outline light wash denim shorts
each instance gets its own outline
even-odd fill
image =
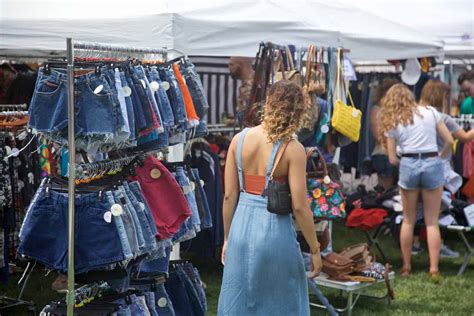
[[[442,159],[439,157],[414,158],[410,157],[402,157],[400,164],[398,185],[403,189],[409,190],[414,189],[424,189],[431,190],[443,186],[444,182],[444,169]]]

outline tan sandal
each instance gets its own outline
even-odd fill
[[[411,273],[411,269],[407,268],[402,268],[399,273],[401,278],[406,278],[410,277]]]

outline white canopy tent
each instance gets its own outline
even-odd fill
[[[284,44],[289,43],[299,46],[306,46],[311,43],[326,46],[343,46],[351,49],[351,57],[356,60],[392,59],[442,54],[442,43],[415,32],[411,29],[344,5],[326,5],[321,1],[282,2],[276,1],[209,1],[203,2],[187,1],[153,1],[137,0],[132,3],[112,0],[97,2],[86,0],[75,2],[52,0],[41,1],[25,0],[3,0],[1,6],[0,55],[19,55],[28,56],[53,54],[65,50],[65,37],[72,37],[77,40],[110,43],[121,45],[159,48],[163,47],[191,55],[226,56],[237,55],[254,57],[259,41],[271,41]]]
[[[386,0],[382,1],[378,0],[360,0],[356,1],[348,0],[339,0],[339,1],[356,6],[381,17],[415,29],[430,36],[435,36],[444,41],[445,44],[444,49],[447,58],[474,58],[474,1],[470,0]]]

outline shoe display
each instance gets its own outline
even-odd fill
[[[459,252],[454,251],[450,249],[447,245],[443,244],[441,247],[440,253],[440,257],[443,258],[457,258],[460,256]]]

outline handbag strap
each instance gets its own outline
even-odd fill
[[[279,150],[272,168],[270,175],[270,180],[274,179],[273,178],[273,175],[286,149],[291,141],[292,140],[290,140],[283,143],[280,150]]]
[[[318,147],[309,147],[307,151],[307,157],[308,161],[310,158],[313,165],[314,171],[315,173],[316,171],[316,167],[312,158],[313,153],[316,152],[318,153],[320,163],[322,167],[324,176],[328,176],[328,171],[326,162],[323,155],[322,154]]]
[[[315,48],[314,45],[309,45],[308,48],[307,52],[306,65],[306,73],[305,84],[308,85],[309,85],[311,76],[312,69],[312,65],[314,61],[314,52]]]
[[[346,81],[344,76],[343,79],[343,87],[340,83],[340,79],[342,72],[342,66],[341,47],[336,50],[338,51],[337,64],[337,85],[336,83],[337,88],[336,95],[337,99],[341,99],[340,95],[341,89],[342,89],[346,90],[350,101],[350,104],[354,109],[355,107],[350,91],[349,87],[346,88]]]

